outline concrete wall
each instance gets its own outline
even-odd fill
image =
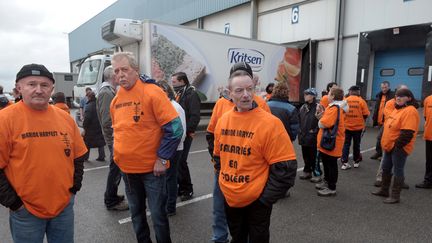
[[[227,10],[204,17],[204,29],[207,30],[222,33],[224,33],[225,29],[225,24],[228,23],[230,24],[230,35],[233,35],[250,38],[251,28],[251,8],[249,3],[234,7]]]
[[[291,22],[292,8],[277,10],[271,12],[263,13],[261,10],[265,9],[261,3],[266,3],[266,1],[258,3],[259,14],[258,12],[258,39],[268,41],[279,43],[284,43],[293,42],[301,40],[314,39],[321,39],[334,38],[336,7],[336,0],[322,0],[320,1],[311,1],[310,3],[299,5],[299,20],[297,24],[292,24]]]
[[[400,26],[412,25],[432,22],[432,17],[431,13],[432,5],[432,0],[414,0],[410,1],[396,0],[345,0],[346,3],[345,12],[344,35],[356,34],[360,32],[389,28]]]

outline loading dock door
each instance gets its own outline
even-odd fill
[[[421,96],[424,67],[425,53],[424,48],[411,48],[409,49],[400,49],[384,51],[376,51],[375,54],[372,94],[371,98],[375,100],[375,96],[380,90],[380,83],[386,80],[390,82],[391,88],[393,90],[400,84],[404,84],[408,86],[413,93],[416,99],[420,100]]]

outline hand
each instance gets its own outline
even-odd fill
[[[195,137],[195,133],[193,132],[189,133],[188,132],[188,137],[189,135],[192,139],[193,138]]]
[[[158,158],[155,163],[154,165],[153,174],[156,176],[160,176],[165,174],[167,168],[165,167],[167,166],[162,164],[162,160],[159,158]]]
[[[82,130],[81,135],[83,138],[85,135],[85,130]]]

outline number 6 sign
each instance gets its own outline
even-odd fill
[[[293,8],[292,6],[291,22],[293,24],[297,24],[299,20],[299,6],[294,6]]]

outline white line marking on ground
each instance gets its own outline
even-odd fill
[[[96,170],[102,169],[109,168],[109,165],[107,165],[103,166],[95,167],[84,169],[84,173],[85,172]]]
[[[211,193],[209,194],[208,194],[198,197],[192,199],[187,201],[180,202],[176,204],[176,208],[184,206],[190,204],[207,199],[213,197],[213,194]],[[120,224],[124,224],[130,222],[131,222],[131,217],[126,217],[128,218],[121,219],[117,222]],[[147,216],[150,216],[151,214],[148,210],[146,213]]]
[[[189,152],[189,154],[193,154],[197,153],[208,152],[208,149],[204,149],[206,150],[201,150]]]

